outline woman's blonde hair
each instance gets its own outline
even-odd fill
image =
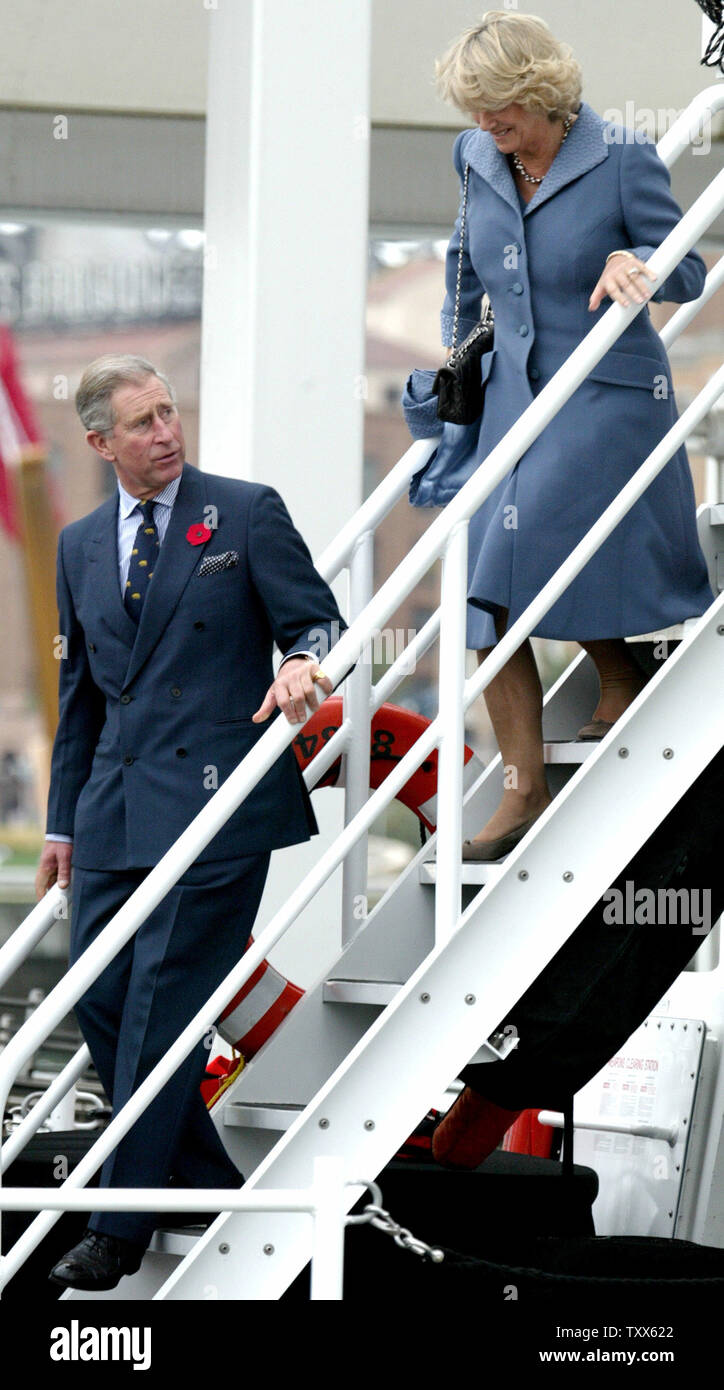
[[[480,23],[464,32],[436,64],[436,84],[440,96],[467,114],[483,110],[497,110],[515,102],[530,110],[547,114],[552,121],[578,108],[582,88],[581,69],[569,46],[558,41],[543,20],[536,16],[493,10],[485,13]]]

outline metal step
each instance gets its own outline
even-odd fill
[[[499,876],[504,866],[503,860],[491,863],[463,863],[461,870],[461,882],[465,885],[483,886]],[[437,876],[437,864],[435,860],[428,860],[419,865],[419,880],[421,884],[435,885]]]
[[[323,997],[325,1003],[347,1003],[379,1005],[383,1007],[390,1003],[402,986],[402,982],[353,979],[329,979],[324,982]]]
[[[564,765],[577,765],[583,763],[596,749],[600,740],[595,741],[581,742],[573,740],[567,741],[560,741],[544,742],[544,760],[545,764]]]
[[[361,1003],[377,1005],[381,1008],[386,1007],[404,987],[402,982],[379,981],[355,979],[331,979],[324,982],[324,1002],[351,1004]],[[476,1052],[471,1058],[472,1063],[502,1060],[517,1044],[517,1037],[508,1037],[501,1032],[492,1035]],[[489,867],[472,865],[474,869]],[[503,866],[491,866],[496,869]]]
[[[236,1102],[230,1102],[225,1107],[223,1114],[223,1124],[228,1127],[273,1130],[281,1133],[287,1130],[304,1108],[301,1104],[297,1105],[285,1104],[267,1104]]]
[[[170,1255],[184,1257],[191,1251],[201,1235],[205,1233],[206,1227],[202,1226],[194,1227],[163,1227],[155,1230],[148,1248],[153,1254]]]

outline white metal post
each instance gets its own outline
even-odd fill
[[[463,787],[465,656],[468,521],[455,525],[445,548],[442,574],[439,679],[439,720],[442,732],[439,747],[438,781],[437,868],[435,910],[435,940],[438,945],[453,933],[461,910],[462,797]]]
[[[352,733],[344,756],[345,778],[345,824],[349,823],[366,802],[369,795],[371,664],[371,647],[367,642],[344,689],[344,715],[351,723]],[[367,875],[368,838],[366,833],[361,836],[344,861],[342,896],[342,945],[346,944],[355,934],[365,914]],[[351,623],[362,614],[373,596],[374,533],[366,530],[357,540],[349,563],[349,613]]]
[[[344,1165],[341,1158],[320,1156],[314,1160],[313,1170],[314,1222],[314,1235],[311,1274],[310,1299],[314,1301],[341,1301],[343,1296],[343,1276],[345,1221],[345,1192]]]
[[[712,455],[705,455],[705,500],[708,504],[715,505],[720,503],[724,498],[722,487],[724,480],[724,464],[719,459]]]
[[[309,6],[294,0],[246,0],[210,8],[205,204],[205,247],[199,463],[208,472],[255,479],[277,486],[314,555],[327,543],[361,498],[363,420],[369,134],[369,66],[371,15],[369,0],[317,0]]]

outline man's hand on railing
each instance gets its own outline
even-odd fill
[[[646,276],[655,281],[657,277],[647,265],[632,253],[627,251],[619,251],[611,254],[605,263],[603,271],[590,297],[588,309],[595,312],[606,295],[628,308],[630,295],[634,302],[641,303],[650,297],[653,290],[642,282],[642,277]]]
[[[253,722],[262,722],[268,718],[275,708],[280,708],[290,723],[305,724],[309,717],[307,706],[313,711],[319,706],[315,685],[319,684],[326,694],[331,694],[333,687],[329,678],[321,674],[318,663],[310,658],[291,658],[280,667],[277,677],[269,689],[261,706],[252,717]]]
[[[72,843],[48,840],[45,844],[40,858],[35,881],[36,896],[39,901],[56,882],[61,889],[65,889],[69,886],[72,857]]]

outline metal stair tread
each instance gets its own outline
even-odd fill
[[[504,860],[490,863],[472,863],[464,862],[461,867],[461,880],[462,884],[479,885],[484,885],[499,876],[504,866]],[[437,864],[435,860],[423,861],[419,868],[419,880],[421,884],[435,885],[437,876]]]
[[[334,978],[326,980],[323,987],[323,1002],[367,1004],[385,1006],[390,1003],[402,987],[402,982],[394,981]]]
[[[595,749],[600,741],[554,740],[545,740],[544,745],[544,763],[549,764],[579,764],[585,761]]]
[[[280,1132],[286,1131],[305,1107],[301,1104],[275,1102],[269,1103],[238,1101],[231,1101],[224,1107],[223,1124],[228,1127],[272,1130]]]
[[[157,1228],[153,1234],[147,1250],[153,1254],[176,1255],[184,1257],[191,1251],[201,1235],[205,1234],[206,1227],[178,1227],[170,1226]]]

